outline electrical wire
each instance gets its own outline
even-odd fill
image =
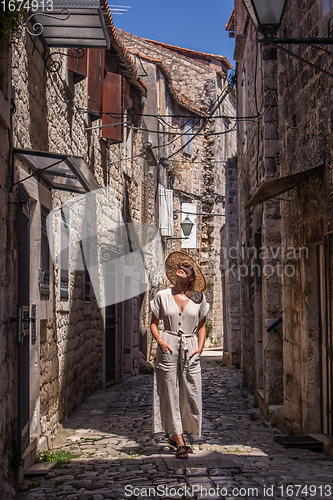
[[[190,121],[195,117],[187,115],[177,115],[173,114],[169,115],[149,114],[141,113],[128,113],[127,116],[130,117],[150,117],[162,119],[162,117],[173,118],[189,118]],[[212,119],[219,119],[242,120],[253,120],[261,117],[256,115],[250,116],[240,116],[240,117],[229,115],[216,115],[209,118]],[[117,112],[102,112],[102,111],[98,114],[105,114],[111,117],[119,118],[124,114]],[[87,108],[77,107],[78,112],[82,114],[93,112]],[[165,122],[168,126],[179,129],[184,125],[178,126],[173,126]],[[205,115],[199,118],[204,120]]]
[[[144,78],[142,77],[147,77],[148,75],[148,74],[145,69],[143,65],[142,60],[139,54],[134,54],[135,56],[135,64],[136,62],[136,57],[138,57],[140,62],[141,67],[144,72],[144,74],[143,75],[139,75],[137,76]],[[133,54],[133,52],[128,52],[131,53]]]
[[[175,152],[167,158],[163,159],[166,161],[177,154],[179,152],[183,149],[199,134],[206,124],[207,120],[211,117],[206,115],[204,123],[200,126],[198,132],[192,135],[192,137]],[[221,93],[208,109],[210,110],[217,102],[218,104],[213,109],[211,113],[212,116],[216,109],[224,99],[224,94],[222,91]],[[167,146],[171,144],[181,136],[180,134],[176,139],[167,144],[163,146]],[[186,134],[187,136],[190,131],[190,130],[194,128],[193,126],[187,130]],[[220,102],[221,96],[223,96],[223,98]]]
[[[112,165],[121,162],[126,161],[140,157],[144,157],[145,152],[140,152],[142,153],[138,154],[129,157],[121,158],[117,159],[119,160],[115,160],[109,163],[109,165]]]
[[[183,136],[188,134],[202,119],[205,122],[200,126],[198,131],[178,150],[169,157],[166,160],[172,157],[180,151],[197,136],[202,135],[222,135],[235,131],[235,126],[224,132],[214,132],[210,134],[199,134],[204,127],[208,119],[213,118],[213,114],[222,102],[231,91],[231,85],[228,85],[219,95],[206,111],[207,114],[213,107],[213,111],[207,116],[203,117],[199,117],[185,133],[178,133],[174,139],[168,143],[158,146],[153,146],[152,149],[158,149],[163,148],[172,144]],[[51,83],[54,90],[60,101],[67,105],[70,101],[79,114],[89,112],[89,110],[75,105],[73,98],[71,97],[66,101],[60,96],[51,77],[50,76]],[[29,36],[34,46],[45,63],[45,58],[39,50],[30,33]],[[189,119],[179,128],[182,128],[194,118],[187,115],[183,115],[181,116]],[[115,163],[135,158],[142,155],[143,153],[141,154],[115,161]],[[65,82],[57,72],[57,76],[60,80],[63,86],[64,91],[66,92]],[[113,116],[116,114],[102,112],[101,114],[111,115]],[[157,115],[150,115],[159,119],[161,117]],[[46,72],[51,73],[49,69],[45,66]],[[166,116],[174,117],[174,115],[161,115]],[[167,131],[162,133],[171,135]],[[158,133],[160,132],[153,131],[152,132]],[[146,130],[145,128],[140,130]]]
[[[317,97],[317,93],[321,83],[320,81],[320,77],[319,76],[317,85],[313,93],[312,94],[312,98],[311,102],[307,107],[307,111],[305,115],[301,121],[298,125],[291,125],[282,113],[281,108],[280,111],[280,115],[283,120],[288,127],[292,129],[297,129],[301,127],[305,122],[309,114],[312,109],[312,106],[314,102]],[[329,54],[332,55],[332,53],[322,48],[311,44],[311,47],[315,48],[320,49]],[[331,67],[332,63],[331,65],[328,67]]]
[[[232,90],[233,89],[233,85],[229,84],[214,102],[212,106],[211,105],[209,109],[213,107],[213,108],[210,114],[213,115],[216,110]],[[171,157],[172,158],[181,151],[198,135],[204,127],[210,116],[206,117],[204,122],[199,128],[198,132],[192,135],[192,137],[184,144],[177,150],[164,159],[164,161],[168,161]],[[228,133],[232,131],[232,129],[230,129],[226,132]]]
[[[223,135],[233,131],[236,129],[236,123],[232,128],[225,131],[218,132],[200,133],[196,134],[196,136],[206,136]],[[164,135],[173,135],[176,133],[165,131],[157,131],[151,130],[144,128],[133,127],[133,130],[138,131],[145,131],[151,133],[159,134]],[[177,134],[178,138],[188,135],[188,131],[183,133],[179,133]],[[156,146],[159,147],[163,147],[161,146]]]
[[[172,125],[167,123],[159,114],[157,117],[157,118],[165,123],[165,124],[174,129],[181,129],[185,127],[193,118],[194,117],[190,116],[187,115],[188,120],[184,121],[184,123],[182,125],[178,126],[172,126]],[[173,115],[169,115],[172,117],[173,117]]]
[[[257,42],[256,47],[255,69],[254,88],[255,100],[256,112],[258,116],[259,114],[258,104],[257,87],[257,80],[258,58],[258,53],[259,45]],[[258,176],[259,164],[260,140],[260,121],[258,118],[257,123],[257,146],[256,169],[256,182],[258,188],[259,186],[259,180]],[[263,78],[262,76],[262,80],[263,82]]]
[[[309,65],[315,69],[332,78],[333,78],[333,73],[331,73],[303,58],[297,54],[289,50],[277,43],[275,43],[275,47],[276,46],[281,50],[292,56]]]
[[[195,164],[200,164],[207,163],[207,162],[203,160],[201,161],[192,161],[189,159],[187,160],[173,160],[173,163],[183,163],[187,161],[188,162]],[[209,160],[210,163],[226,163],[226,160],[215,160],[211,159],[213,160]]]
[[[165,144],[160,146],[153,146],[152,149],[157,149],[166,147],[172,144],[181,137],[182,134],[177,134],[178,136],[168,143]],[[187,130],[187,134],[203,119],[207,121],[208,117],[210,116],[206,116],[198,119],[195,124],[194,124]],[[219,100],[223,92],[221,92],[221,93],[209,107],[207,111],[209,111]],[[194,134],[190,140],[181,147],[181,150],[194,138],[197,134]],[[204,121],[204,124],[199,127],[199,129],[198,134],[202,129],[206,124]]]

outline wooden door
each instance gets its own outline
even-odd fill
[[[105,293],[106,306],[105,307],[105,384],[116,379],[116,306],[115,302],[116,288],[116,280],[115,265],[111,262],[106,262],[104,265]]]

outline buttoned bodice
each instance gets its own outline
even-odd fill
[[[201,303],[199,305],[190,299],[186,305],[183,311],[181,311],[174,298],[172,293],[172,289],[170,288],[157,292],[155,299],[150,302],[151,308],[156,318],[163,320],[164,330],[166,331],[177,332],[181,331],[188,335],[195,333],[199,322],[206,317],[209,310],[209,305],[204,295]]]

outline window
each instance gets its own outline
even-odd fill
[[[69,211],[67,207],[61,207],[61,246],[60,269],[60,301],[68,301],[69,295],[68,291],[69,287]]]
[[[50,292],[50,260],[48,240],[46,222],[47,217],[50,212],[45,206],[41,205],[41,244],[40,265],[39,276],[40,298],[42,300],[49,300]]]
[[[132,159],[131,159],[133,152],[132,154],[133,147],[132,149],[133,139],[133,130],[131,126],[130,120],[127,116],[127,112],[126,110],[125,117],[126,126],[125,129],[125,158],[128,158],[128,160],[124,161],[124,169],[128,176],[131,177],[132,169],[131,171],[132,163]]]
[[[226,161],[229,157],[229,132],[230,123],[231,123],[229,119],[225,119],[224,122],[225,141],[224,148],[224,158]]]
[[[182,128],[182,146],[184,146],[183,150],[182,150],[185,155],[190,157],[192,152],[192,148],[193,128],[193,124],[191,119],[186,119]]]
[[[242,73],[241,90],[241,116],[246,117],[247,115],[247,90],[246,77],[246,73],[245,68]],[[247,151],[247,120],[241,120],[242,136],[241,134],[242,139],[243,153],[245,155]]]
[[[157,96],[158,114],[162,117],[165,113],[165,79],[163,75],[162,75],[160,71],[158,71],[157,76]]]
[[[83,57],[78,57],[77,53],[77,49],[68,49],[68,71],[71,71],[73,74],[73,83],[76,84],[83,80],[83,79],[87,77],[87,48],[84,52]]]
[[[86,221],[86,228],[85,249],[85,300],[86,302],[90,301],[91,283],[89,271],[90,266],[91,262],[91,225],[89,221]]]

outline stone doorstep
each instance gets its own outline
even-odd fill
[[[37,437],[31,435],[29,444],[28,446],[22,457],[23,461],[24,460],[32,453],[37,449]]]
[[[39,476],[48,474],[56,465],[58,463],[55,461],[53,462],[43,462],[35,464],[34,464],[27,469],[25,471],[25,476]]]
[[[31,435],[29,444],[27,448],[22,457],[23,462],[24,460],[24,465],[19,467],[18,478],[18,484],[22,484],[24,480],[25,475],[25,471],[31,466],[33,465],[37,455],[37,452],[38,440],[36,436],[32,436]]]
[[[317,433],[319,434],[309,434],[309,436],[314,438],[323,443],[324,451],[326,453],[329,455],[333,456],[333,439],[329,437],[329,436],[322,433]]]

